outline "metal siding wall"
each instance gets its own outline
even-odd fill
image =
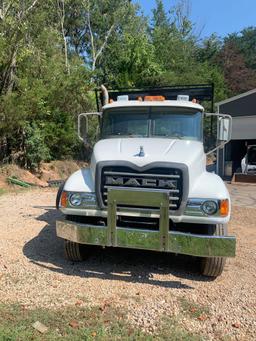
[[[254,116],[233,117],[232,128],[232,140],[243,140],[256,139],[256,115]]]
[[[239,116],[256,116],[256,93],[253,93],[253,94],[237,99],[225,104],[220,105],[219,109],[220,113],[224,113],[229,114],[234,117]]]

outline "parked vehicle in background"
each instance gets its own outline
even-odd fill
[[[247,152],[244,158],[242,159],[241,164],[242,173],[245,174],[256,174],[256,145],[251,145],[247,147]]]
[[[79,115],[79,137],[85,141],[88,128],[88,117],[95,114],[100,120],[100,137],[93,150],[90,167],[78,171],[71,175],[60,189],[57,198],[57,206],[65,216],[57,222],[57,235],[65,240],[65,251],[68,259],[75,261],[82,260],[89,245],[142,249],[183,254],[200,257],[202,274],[209,276],[216,277],[222,273],[226,258],[235,256],[236,237],[228,236],[227,227],[230,217],[230,197],[227,189],[221,178],[215,174],[206,171],[206,156],[203,143],[203,121],[206,116],[213,115],[217,118],[218,136],[218,143],[215,150],[230,140],[231,119],[230,115],[214,114],[206,114],[203,107],[183,93],[175,99],[169,99],[168,90],[156,89],[141,94],[128,92],[109,99],[108,91],[103,87],[103,103],[102,112],[83,114]]]

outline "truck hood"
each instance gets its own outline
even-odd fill
[[[96,163],[104,161],[128,161],[140,167],[147,165],[154,162],[172,162],[185,164],[190,168],[190,172],[195,176],[205,171],[205,155],[202,143],[198,141],[182,140],[178,139],[156,138],[116,138],[112,139],[106,139],[100,141],[95,145],[91,164],[92,170],[92,174],[94,174]]]
[[[203,143],[196,141],[190,141],[160,138],[117,138],[113,139],[100,140],[95,146],[91,160],[90,167],[81,169],[71,175],[65,183],[64,191],[83,192],[95,192],[98,179],[95,179],[95,170],[97,163],[107,161],[114,165],[121,161],[128,161],[140,167],[159,162],[170,162],[182,164],[188,166],[189,186],[188,198],[206,198],[229,199],[229,195],[226,187],[221,178],[215,174],[206,172],[206,157],[203,148]],[[229,220],[229,216],[225,218],[210,219],[212,223],[218,222],[225,223]],[[208,218],[194,217],[194,222],[207,223]],[[185,219],[184,221],[192,222],[191,217],[174,216],[175,219]],[[141,148],[142,146],[145,156],[138,156]],[[80,214],[85,214],[85,210]]]

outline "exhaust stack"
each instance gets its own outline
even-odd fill
[[[101,88],[101,89],[103,97],[103,105],[105,105],[109,103],[109,94],[107,89],[102,83]]]

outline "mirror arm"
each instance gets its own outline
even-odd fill
[[[219,149],[224,147],[229,141],[230,143],[231,138],[232,124],[232,118],[231,116],[227,114],[213,113],[205,113],[205,117],[209,117],[213,116],[221,118],[226,118],[230,120],[230,132],[229,137],[227,141],[223,141],[213,149],[206,153],[206,155],[208,155]],[[218,124],[219,126],[219,121]],[[217,130],[218,132],[218,129]]]
[[[232,120],[232,117],[231,116],[227,114],[213,113],[205,113],[203,114],[207,117],[213,116],[225,118],[228,118]]]
[[[205,153],[207,156],[220,148],[223,148],[230,140],[223,142],[213,149],[206,153]]]
[[[78,117],[78,129],[77,127],[78,131],[78,137],[81,141],[85,141],[84,140],[80,135],[81,129],[81,123],[80,122],[83,115],[84,117],[84,114],[79,114]]]

